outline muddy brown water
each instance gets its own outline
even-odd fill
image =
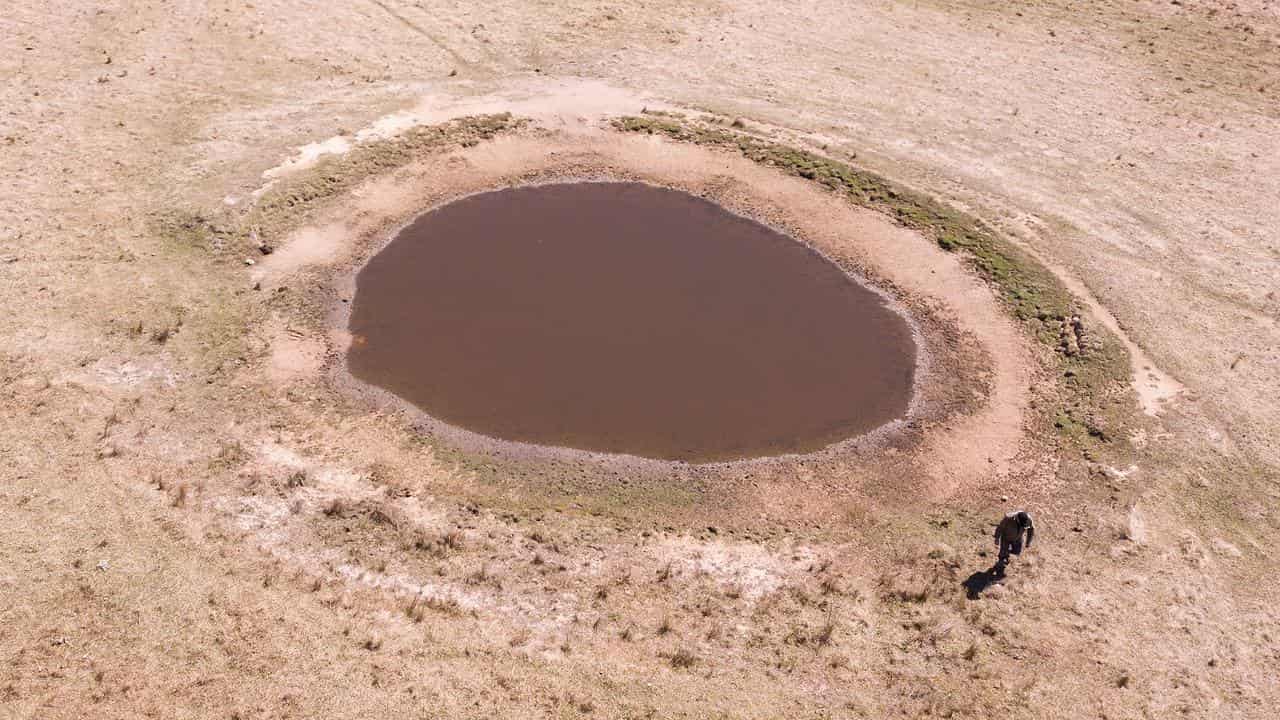
[[[347,363],[353,376],[391,392],[444,422],[499,439],[672,460],[700,462],[812,451],[904,416],[910,403],[916,350],[909,325],[884,300],[817,253],[778,232],[690,194],[636,183],[570,183],[506,189],[467,197],[424,214],[406,227],[359,272],[350,321],[353,340]]]

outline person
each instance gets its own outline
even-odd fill
[[[1034,528],[1030,514],[1022,510],[1018,510],[1005,515],[995,529],[994,538],[995,544],[998,550],[998,559],[994,568],[996,576],[1002,576],[1009,561],[1010,555],[1019,555],[1024,546],[1029,548],[1034,538]]]

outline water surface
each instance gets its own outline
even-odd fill
[[[387,389],[438,419],[488,436],[530,443],[697,462],[815,450],[905,415],[911,394],[915,349],[908,324],[875,294],[821,256],[784,235],[687,193],[635,183],[571,183],[507,189],[468,197],[426,213],[405,228],[359,272],[350,325],[354,338],[347,365],[356,378]]]

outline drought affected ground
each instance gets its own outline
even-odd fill
[[[1280,10],[1267,0],[1158,2],[764,3],[406,3],[216,3],[176,8],[120,0],[57,15],[20,1],[0,21],[12,49],[0,55],[0,286],[7,308],[0,351],[0,717],[999,717],[1270,717],[1280,698],[1276,500],[1280,499],[1278,163]],[[673,247],[567,245],[519,263],[558,276],[556,316],[581,311],[549,355],[529,354],[530,306],[498,302],[528,274],[478,275],[521,247],[417,247],[446,256],[399,257],[414,233],[480,202],[555,192],[570,180],[657,194],[745,231],[733,248],[773,243],[782,256],[755,264],[719,251],[666,275]],[[670,445],[628,445],[660,421],[534,433],[542,403],[518,392],[532,384],[599,382],[605,360],[652,368],[648,342],[608,359],[572,351],[575,334],[636,307],[680,313],[682,298],[705,310],[679,339],[761,361],[758,376],[717,376],[715,353],[684,393],[707,391],[764,439],[730,463],[671,463]],[[915,365],[904,419],[862,436],[808,434],[796,454],[742,460],[842,398],[741,404],[744,385],[763,393],[790,349],[825,340],[874,302]],[[541,356],[544,374],[491,395],[414,394],[383,374],[363,376],[422,405],[427,414],[352,377],[381,330],[360,311],[405,302],[421,354],[448,372],[510,378]],[[998,584],[987,574],[993,521],[1015,507],[1036,515],[1037,542]],[[752,316],[779,321],[734,329],[709,299],[709,281],[779,284]],[[468,268],[378,299],[368,291],[423,262]],[[642,275],[574,272],[592,248],[646,269]],[[617,399],[666,408],[657,380]],[[830,279],[792,296],[787,271]],[[448,284],[468,315],[450,316],[435,291]],[[570,307],[594,283],[611,305]],[[527,403],[456,420],[499,399]],[[528,233],[495,209],[478,218]],[[837,337],[824,361],[844,366]],[[466,341],[504,350],[466,355]],[[823,385],[821,362],[804,379]]]

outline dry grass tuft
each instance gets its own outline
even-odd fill
[[[228,469],[238,467],[248,460],[249,454],[239,441],[219,441],[219,451],[217,455],[209,464],[212,469]]]
[[[414,596],[405,609],[405,615],[415,623],[422,623],[428,610],[451,616],[457,616],[461,614],[461,608],[456,600],[452,598],[420,594]]]
[[[487,564],[482,564],[479,568],[464,577],[464,581],[467,585],[476,586],[487,584],[498,590],[502,589],[501,581],[490,570]]]
[[[397,513],[393,506],[385,503],[375,503],[370,505],[366,505],[363,509],[371,522],[379,525],[383,525],[398,529],[401,524]]]
[[[834,620],[829,618],[812,636],[812,641],[818,646],[823,647],[832,644],[834,634],[836,627]]]
[[[172,501],[172,506],[178,508],[184,508],[186,505],[188,497],[188,487],[185,483],[178,486]]]
[[[401,547],[427,553],[437,559],[442,558],[463,548],[464,544],[463,533],[457,529],[452,529],[438,535],[433,535],[421,528],[405,529]]]
[[[881,585],[883,589],[883,597],[887,600],[894,600],[907,603],[922,604],[942,593],[945,579],[937,575],[932,575],[922,571],[913,569],[885,576],[881,579]]]
[[[842,589],[839,582],[839,578],[828,575],[823,578],[819,586],[820,590],[823,595],[838,595],[842,593]]]
[[[674,629],[671,617],[669,616],[664,616],[656,630],[656,632],[659,636],[664,636],[670,633]]]
[[[672,653],[668,660],[672,667],[678,669],[688,669],[692,667],[697,663],[698,659],[696,655],[687,649],[682,648]]]

